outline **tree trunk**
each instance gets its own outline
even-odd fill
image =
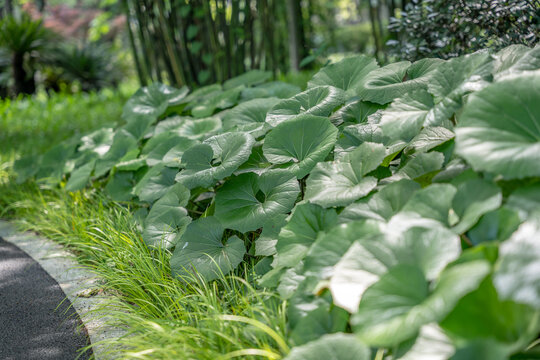
[[[376,14],[376,10],[373,6],[371,0],[368,0],[369,8],[369,12],[371,25],[372,33],[374,40],[375,47],[375,51],[374,55],[377,60],[379,60],[380,47],[380,43],[379,38],[377,31],[376,18],[377,18]]]
[[[34,74],[27,74],[24,68],[24,53],[14,53],[12,60],[12,67],[14,78],[14,85],[16,94],[33,94],[35,91],[35,83]]]
[[[299,65],[303,57],[305,57],[305,39],[304,35],[302,14],[300,4],[298,0],[286,0],[287,12],[287,21],[289,34],[288,38],[289,40],[289,55],[290,69],[295,72],[299,71]]]
[[[134,36],[131,26],[130,19],[131,19],[129,7],[127,0],[122,0],[122,4],[124,8],[126,19],[126,24],[128,32],[130,44],[132,52],[132,55],[134,59],[136,69],[139,80],[141,86],[147,86],[147,76],[143,70],[142,65],[139,58]]]

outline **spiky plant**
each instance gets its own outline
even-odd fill
[[[45,48],[47,44],[53,36],[52,32],[44,27],[41,20],[33,20],[26,12],[19,15],[11,16],[6,17],[0,21],[0,46],[10,52],[12,72],[14,83],[14,92],[17,94],[21,93],[30,94],[35,91],[34,69],[30,66],[29,57]]]

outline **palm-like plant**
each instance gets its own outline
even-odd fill
[[[6,17],[0,21],[0,46],[8,51],[11,56],[11,65],[13,73],[14,89],[16,94],[23,93],[32,94],[35,90],[34,70],[28,66],[27,58],[34,53],[43,49],[52,37],[52,33],[44,27],[41,20],[33,20],[26,12],[19,15]]]
[[[49,60],[49,64],[60,69],[60,78],[69,83],[78,82],[82,91],[87,91],[98,90],[103,87],[116,84],[120,79],[120,75],[116,66],[114,58],[110,50],[107,46],[100,44],[88,43],[79,46],[75,45],[66,45],[60,46],[51,51]]]

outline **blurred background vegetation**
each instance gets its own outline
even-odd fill
[[[302,85],[311,74],[326,63],[351,53],[372,54],[381,64],[397,60],[415,60],[427,56],[449,58],[487,47],[495,49],[516,43],[534,46],[539,38],[540,0],[243,0],[0,0],[0,97],[15,97],[22,94],[61,92],[66,93],[90,92],[106,88],[116,88],[121,84],[131,84],[132,88],[157,81],[177,86],[187,85],[192,88],[226,80],[251,69],[270,70],[277,77]]]

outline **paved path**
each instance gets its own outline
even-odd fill
[[[0,360],[72,360],[77,359],[84,360],[89,358],[89,353],[81,354],[77,351],[88,344],[88,338],[77,314],[59,285],[38,263],[17,247],[0,238]]]

